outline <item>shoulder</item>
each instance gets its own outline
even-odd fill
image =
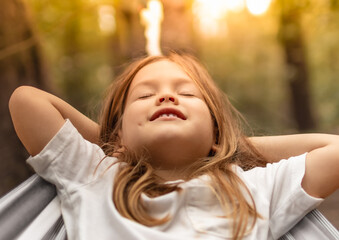
[[[116,159],[115,158],[107,157],[99,146],[90,142],[83,138],[83,137],[73,125],[70,120],[66,120],[64,124],[52,139],[47,144],[40,153],[28,159],[27,162],[32,166],[36,173],[57,186],[57,188],[64,188],[66,184],[69,186],[74,185],[74,186],[87,183],[97,176],[101,175]]]
[[[301,201],[305,201],[305,208],[313,207],[319,204],[323,199],[313,197],[306,193],[302,187],[302,181],[305,175],[306,169],[306,161],[307,153],[301,154],[303,155],[288,158],[275,163],[269,163],[264,167],[259,167],[246,171],[239,170],[239,175],[242,179],[253,195],[253,197],[265,201],[269,204],[272,213],[278,209],[286,207],[291,203],[296,204]]]
[[[238,175],[239,175],[246,179],[250,180],[251,182],[255,182],[266,181],[270,179],[275,179],[279,180],[279,176],[287,174],[291,177],[295,177],[297,175],[303,175],[305,171],[305,164],[307,153],[298,156],[294,156],[287,159],[283,159],[277,162],[273,163],[267,163],[265,167],[256,167],[250,170],[246,171],[242,170],[240,167],[236,167]]]
[[[303,155],[287,158],[275,163],[269,163],[264,167],[260,167],[254,168],[248,171],[244,171],[238,168],[238,173],[245,183],[251,193],[260,214],[268,217],[271,231],[273,235],[277,238],[289,230],[288,229],[298,222],[305,214],[313,209],[321,203],[323,199],[313,197],[305,192],[301,184],[305,174],[306,168],[306,160],[308,153],[301,154]]]

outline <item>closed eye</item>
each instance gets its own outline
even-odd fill
[[[155,94],[147,93],[149,94],[144,94],[138,97],[138,99],[146,99],[154,95]]]
[[[190,97],[196,96],[192,93],[181,93],[178,95]]]

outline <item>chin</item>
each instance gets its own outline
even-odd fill
[[[201,141],[201,139],[197,137],[198,141],[192,141],[191,139],[183,138],[171,138],[167,136],[163,138],[155,140],[155,141],[150,143],[145,146],[148,151],[149,151],[151,155],[162,156],[166,156],[171,159],[172,162],[178,159],[182,159],[180,161],[185,161],[185,162],[200,158],[207,157],[210,151],[212,145],[205,142]]]

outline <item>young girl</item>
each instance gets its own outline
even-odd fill
[[[172,53],[168,56],[147,57],[132,63],[111,86],[104,104],[99,124],[95,123],[55,96],[31,87],[19,87],[13,94],[9,103],[10,111],[17,134],[32,157],[27,160],[39,175],[56,185],[67,233],[69,239],[249,239],[277,239],[285,233],[307,213],[339,187],[339,136],[316,134],[247,138],[239,125],[240,116],[201,65],[193,57]]]

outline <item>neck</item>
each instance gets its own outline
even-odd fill
[[[172,170],[160,169],[156,169],[155,171],[155,175],[156,174],[163,179],[165,180],[163,181],[170,181],[181,180],[185,180],[186,178],[186,174],[182,173],[182,170]]]

